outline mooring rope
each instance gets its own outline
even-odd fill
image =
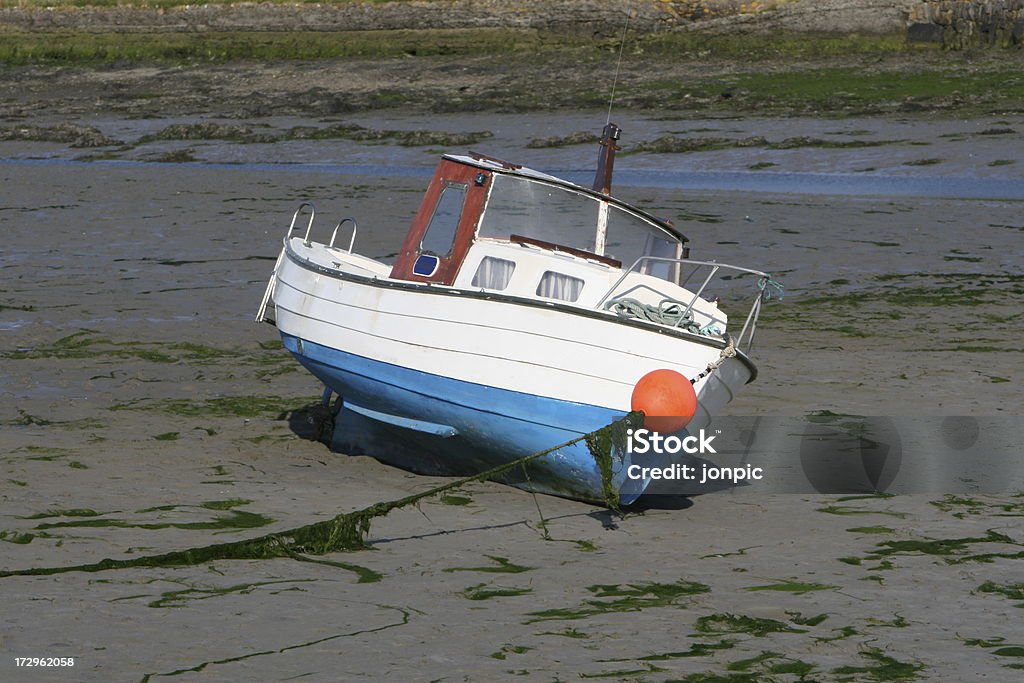
[[[699,381],[713,372],[717,369],[728,359],[736,356],[737,353],[735,345],[735,341],[728,333],[724,333],[724,337],[726,341],[726,345],[721,351],[718,359],[708,364],[706,369],[690,380],[691,384],[695,384]]]
[[[563,443],[507,462],[473,476],[463,478],[414,494],[390,501],[382,501],[362,509],[340,514],[331,519],[255,538],[205,546],[128,559],[105,559],[95,563],[61,567],[46,567],[15,570],[0,570],[0,578],[15,576],[48,575],[71,572],[90,572],[137,567],[175,567],[199,565],[216,560],[247,559],[270,559],[309,554],[315,555],[363,549],[372,519],[384,516],[396,509],[415,504],[420,501],[474,482],[492,479],[536,459],[581,442],[586,443],[601,475],[604,503],[613,510],[618,510],[618,498],[612,482],[613,472],[612,451],[625,447],[627,429],[641,426],[644,416],[642,412],[634,411],[606,426]]]
[[[761,292],[761,300],[765,303],[774,299],[783,300],[784,296],[784,286],[780,283],[768,277],[762,277],[758,283],[758,288]],[[771,294],[774,289],[775,295]]]

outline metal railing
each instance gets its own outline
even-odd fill
[[[334,248],[335,241],[339,231],[343,224],[347,222],[351,222],[353,226],[352,233],[349,246],[347,251],[351,255],[353,249],[358,227],[355,219],[350,217],[345,217],[340,220],[333,231],[329,245],[330,248]]]
[[[312,202],[303,202],[296,210],[293,214],[285,239],[289,239],[294,231],[296,223],[305,208],[309,208],[309,218],[303,240],[303,244],[307,247],[311,246],[311,232],[315,218],[316,209]],[[347,251],[350,255],[353,251],[358,227],[355,219],[350,217],[344,217],[337,224],[332,233],[328,248],[334,248],[336,239],[341,228],[346,222],[351,222],[353,227],[349,245]]]
[[[310,236],[311,230],[315,217],[315,206],[310,202],[302,202],[294,213],[285,238],[290,238],[295,228],[295,224],[303,209],[308,207],[310,210],[310,214],[304,239],[305,246],[310,246]]]
[[[680,323],[690,317],[695,305],[702,297],[709,284],[721,270],[758,276],[757,292],[749,310],[741,332],[736,338],[736,347],[739,348],[745,341],[747,350],[751,348],[761,307],[766,300],[766,293],[769,283],[776,284],[768,273],[757,270],[714,261],[702,261],[690,259],[650,256],[642,256],[637,258],[629,269],[625,269],[622,274],[600,299],[594,308],[601,311],[618,289],[638,268],[641,263],[659,263],[676,264],[680,266],[694,266],[678,284],[682,288],[695,277],[701,269],[707,267],[709,271],[700,286],[690,299],[676,321],[671,327],[678,327]]]

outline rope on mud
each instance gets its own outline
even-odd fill
[[[638,319],[679,328],[689,332],[706,336],[717,336],[722,334],[721,328],[714,322],[709,323],[703,327],[693,320],[693,309],[687,310],[687,306],[682,302],[672,299],[663,299],[658,305],[646,304],[636,299],[627,297],[610,300],[603,307],[613,312],[620,317]]]
[[[699,381],[713,372],[725,362],[729,358],[735,357],[737,353],[735,345],[735,341],[728,333],[724,333],[724,337],[726,341],[726,345],[721,351],[718,359],[708,364],[706,369],[690,380],[691,384],[695,384]]]
[[[95,563],[61,567],[47,567],[0,571],[0,578],[15,576],[48,575],[71,572],[93,572],[140,567],[177,567],[198,565],[217,560],[271,559],[301,555],[322,555],[328,553],[363,549],[373,519],[387,515],[393,510],[416,504],[420,501],[474,482],[489,480],[558,450],[585,441],[600,471],[605,505],[618,512],[618,498],[612,480],[613,470],[612,449],[625,449],[626,429],[642,425],[644,413],[635,411],[606,426],[553,447],[524,456],[477,474],[394,500],[379,502],[362,509],[338,515],[331,519],[251,539],[211,545],[123,560],[105,559]]]

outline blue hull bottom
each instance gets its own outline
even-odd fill
[[[339,415],[333,445],[349,453],[367,453],[385,462],[423,473],[471,475],[509,461],[568,441],[624,417],[625,412],[491,387],[409,369],[323,346],[282,333],[283,344],[305,368],[354,408]],[[521,468],[507,474],[502,481],[522,488],[577,499],[602,502],[600,473],[585,443],[577,443],[531,462],[525,474]],[[647,482],[626,478],[629,456],[624,454],[624,462],[616,462],[614,482],[622,505],[632,503],[642,492]]]

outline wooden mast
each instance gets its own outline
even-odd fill
[[[606,195],[610,195],[615,154],[619,148],[616,144],[622,134],[620,129],[615,123],[608,123],[604,128],[600,142],[602,148],[599,155],[598,164],[594,182],[592,189]]]
[[[619,148],[616,143],[620,137],[621,131],[617,125],[609,122],[604,128],[600,142],[601,147],[595,179],[592,189],[606,196],[610,196],[613,172],[615,153]],[[610,206],[607,201],[601,201],[599,208],[594,250],[598,255],[604,255],[607,236]]]

